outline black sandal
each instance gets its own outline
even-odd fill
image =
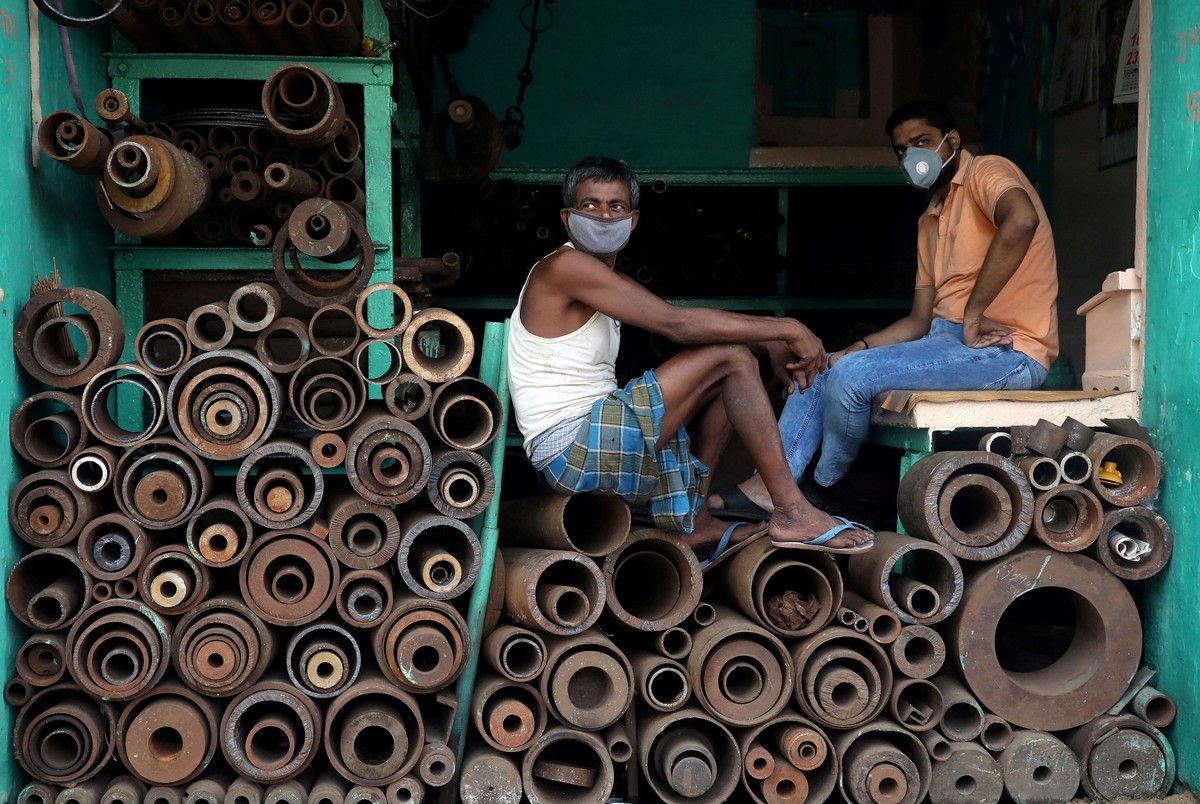
[[[736,486],[732,486],[715,492],[724,501],[724,507],[717,509],[709,508],[710,514],[715,518],[727,521],[734,521],[755,523],[769,521],[772,516],[772,512],[758,505]]]

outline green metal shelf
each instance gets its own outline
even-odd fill
[[[264,80],[278,68],[291,64],[302,63],[320,70],[337,83],[354,84],[366,86],[392,86],[393,72],[389,57],[339,57],[294,55],[276,56],[241,54],[127,53],[108,53],[109,73],[114,80],[151,80],[164,79],[187,80]]]

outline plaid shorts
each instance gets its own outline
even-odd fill
[[[660,450],[655,447],[662,430],[664,408],[661,390],[652,369],[595,402],[587,422],[581,426],[574,443],[545,467],[544,474],[552,486],[561,493],[604,492],[616,494],[632,504],[646,504],[657,526],[665,530],[688,533],[693,529],[695,515],[705,498],[709,477],[709,469],[689,453],[690,438],[682,426]]]

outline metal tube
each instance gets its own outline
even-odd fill
[[[220,726],[221,748],[226,760],[236,772],[257,782],[269,784],[293,779],[307,768],[318,752],[323,720],[321,711],[311,699],[301,694],[281,677],[269,677],[247,689],[232,700],[224,712]]]
[[[1089,553],[1117,577],[1129,580],[1142,580],[1153,576],[1164,568],[1173,551],[1173,532],[1168,523],[1152,509],[1141,506],[1111,509],[1106,512],[1099,528],[1100,536],[1089,548]]]
[[[497,675],[483,675],[478,678],[472,702],[472,716],[476,730],[486,743],[497,750],[507,752],[519,752],[527,748],[544,732],[547,722],[547,711],[545,702],[532,686],[515,683]]]
[[[676,661],[650,652],[627,649],[627,655],[633,668],[633,678],[636,691],[643,702],[656,711],[668,712],[677,710],[684,706],[691,697],[691,684],[685,667]]]
[[[1071,749],[1055,736],[1044,732],[1028,730],[1017,730],[1009,744],[998,757],[1005,790],[1016,804],[1032,804],[1043,801],[1069,801],[1076,795],[1080,784],[1080,762]]]
[[[577,551],[593,557],[605,556],[617,549],[625,540],[630,528],[630,514],[628,506],[621,498],[607,494],[587,494],[569,495],[550,494],[504,502],[500,507],[500,526],[505,533],[506,545]]]
[[[559,792],[565,784],[571,791],[571,800],[583,804],[602,804],[609,799],[615,780],[614,770],[606,747],[597,736],[589,732],[575,731],[559,726],[548,730],[525,754],[522,764],[522,778],[525,794],[532,804],[548,804],[562,800]]]
[[[1151,725],[1132,715],[1101,716],[1066,735],[1065,741],[1079,758],[1082,786],[1086,795],[1093,800],[1141,799],[1165,797],[1170,790],[1175,778],[1175,760],[1174,753],[1164,735]]]
[[[991,713],[984,713],[983,726],[980,736],[980,742],[990,751],[997,753],[1004,750],[1012,740],[1013,732],[1011,725],[1001,718]]]
[[[673,713],[656,714],[639,719],[637,746],[640,767],[645,778],[658,797],[669,804],[692,802],[699,804],[714,804],[728,800],[740,778],[741,762],[738,746],[729,730],[693,705]]]
[[[518,804],[522,800],[524,788],[519,764],[509,755],[478,745],[468,750],[464,758],[459,783],[458,794],[463,804]],[[397,804],[406,800],[393,798],[389,787],[389,804]]]
[[[532,681],[543,671],[546,661],[546,647],[542,637],[533,631],[507,624],[503,624],[492,630],[484,640],[482,646],[482,656],[492,670],[504,677],[515,682]]]
[[[1129,506],[1140,505],[1150,498],[1157,489],[1161,480],[1161,468],[1158,456],[1152,446],[1140,440],[1104,433],[1097,433],[1086,450],[1086,455],[1097,469],[1089,480],[1088,485],[1104,503],[1116,506]]]
[[[929,799],[932,804],[995,804],[1000,801],[1004,791],[1003,779],[998,763],[987,750],[977,744],[966,742],[951,742],[950,747],[950,757],[934,764],[929,789]]]
[[[890,714],[899,724],[914,732],[926,731],[935,727],[942,720],[946,706],[941,691],[935,683],[924,679],[905,678],[897,681],[894,685],[889,703]]]
[[[117,745],[120,761],[138,778],[150,785],[183,786],[203,773],[215,754],[218,741],[218,708],[215,702],[175,682],[159,684],[122,711],[117,727],[122,737]]]
[[[1035,501],[1033,521],[1033,534],[1046,546],[1065,552],[1077,552],[1085,549],[1094,543],[1102,531],[1104,513],[1100,500],[1088,490],[1078,485],[1063,484],[1038,495]]]
[[[506,568],[504,611],[519,625],[553,634],[563,635],[580,633],[595,623],[604,607],[606,592],[601,572],[591,560],[576,552],[506,547],[501,550]],[[567,624],[555,618],[554,613],[542,611],[540,589],[547,585],[571,587],[578,590],[587,603],[589,614],[579,622]]]
[[[424,741],[424,725],[415,699],[375,673],[365,675],[335,699],[329,709],[325,722],[324,741],[329,759],[335,770],[345,778],[357,784],[385,786],[401,779],[417,764]]]
[[[838,735],[834,740],[842,765],[842,787],[848,799],[856,804],[881,801],[916,802],[924,800],[929,788],[932,767],[924,747],[918,738],[890,721],[881,718],[875,722]]]
[[[1176,716],[1177,708],[1173,699],[1153,687],[1147,685],[1140,690],[1129,704],[1129,709],[1135,714],[1157,729],[1165,728],[1171,724]]]
[[[479,539],[466,523],[459,520],[434,515],[427,511],[413,510],[402,517],[400,524],[401,535],[396,556],[396,565],[401,579],[407,587],[420,596],[440,600],[451,599],[463,593],[475,582],[481,558]]]
[[[962,588],[962,569],[953,555],[940,545],[924,540],[883,531],[875,533],[875,549],[865,554],[850,557],[847,566],[847,578],[856,591],[871,601],[883,606],[898,616],[902,622],[929,625],[945,619],[958,606]],[[899,600],[912,601],[902,593],[908,589],[895,586],[903,576],[926,584],[936,592],[940,606],[936,607],[921,605],[919,597],[915,608],[920,611],[933,611],[927,616],[918,616],[901,605]],[[892,569],[905,557],[905,576],[895,573]]]
[[[794,691],[793,664],[787,650],[777,637],[731,609],[714,605],[717,619],[714,624],[700,630],[694,637],[693,647],[687,658],[689,679],[697,701],[711,714],[723,723],[733,726],[752,726],[766,721],[779,714]]]
[[[502,415],[498,397],[492,389],[477,379],[468,377],[457,377],[438,387],[433,393],[429,418],[431,427],[439,439],[455,449],[475,450],[483,448],[495,438],[497,431],[497,424]]]
[[[550,711],[563,723],[578,729],[598,730],[606,728],[619,720],[632,703],[634,690],[633,671],[628,659],[613,642],[596,632],[566,637],[547,637],[548,654],[546,668],[539,679],[539,690]]]
[[[455,680],[463,668],[467,631],[466,623],[454,607],[443,601],[407,597],[398,599],[389,618],[374,632],[372,646],[381,671],[391,680],[402,688],[414,692],[429,692],[444,688]]]
[[[893,680],[891,665],[883,648],[866,636],[845,628],[831,626],[806,639],[796,642],[791,654],[795,667],[794,696],[803,713],[818,723],[841,729],[853,728],[875,718],[887,705],[891,696]]]
[[[621,546],[607,555],[602,568],[605,586],[608,590],[605,609],[606,622],[641,631],[661,631],[681,624],[697,606],[703,584],[699,564],[693,551],[675,539],[653,529],[644,529],[631,532]]]

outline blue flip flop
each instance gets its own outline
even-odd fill
[[[736,528],[746,525],[751,525],[755,523],[733,522],[724,532],[719,542],[712,550],[706,559],[700,562],[700,571],[706,571],[722,562],[747,545],[766,535],[767,531],[765,527],[738,542],[731,544],[732,535]]]
[[[871,529],[861,524],[840,516],[834,516],[841,524],[834,526],[812,540],[779,542],[772,539],[771,543],[773,547],[784,549],[796,549],[837,554],[858,554],[866,552],[873,548],[874,544],[873,539],[863,544],[850,547],[839,548],[828,546],[828,542],[844,531],[851,530],[860,530],[869,534],[874,533]]]

